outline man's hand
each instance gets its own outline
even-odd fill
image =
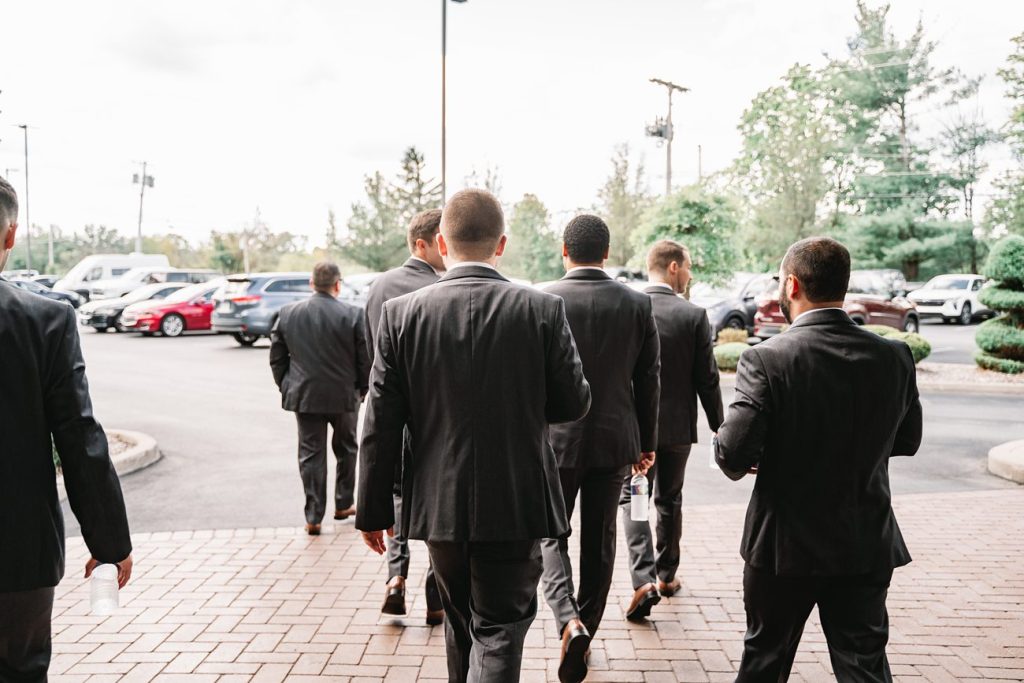
[[[384,532],[379,530],[377,531],[363,531],[361,534],[365,544],[372,550],[381,556],[386,549],[383,537]],[[394,527],[387,528],[387,533],[388,537],[394,537]]]
[[[124,588],[130,579],[132,573],[133,563],[132,556],[131,555],[119,562],[115,563],[118,569],[118,585],[119,589]],[[91,558],[86,562],[84,578],[89,578],[92,574],[93,570],[100,564],[95,558]]]
[[[656,455],[654,451],[642,452],[639,462],[633,466],[633,474],[642,474],[646,475],[649,470],[654,464]]]

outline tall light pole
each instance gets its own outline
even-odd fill
[[[650,78],[650,82],[666,87],[668,94],[668,109],[667,118],[663,120],[656,120],[655,125],[647,127],[647,135],[665,139],[667,143],[666,168],[666,196],[671,194],[672,152],[672,142],[674,135],[672,120],[673,93],[677,91],[682,92],[690,92],[689,88],[662,79]]]
[[[140,184],[140,195],[137,234],[135,251],[142,254],[142,228],[143,210],[144,192],[147,185],[151,188],[154,186],[154,178],[146,174],[147,166],[147,161],[142,161],[142,174],[133,174],[133,184]]]
[[[441,44],[442,48],[441,71],[441,164],[441,180],[442,206],[446,201],[446,89],[446,44],[447,22],[447,8],[448,0],[441,0],[442,6],[442,37]],[[455,2],[466,2],[466,0],[451,0]]]
[[[24,134],[24,158],[25,186],[25,218],[26,228],[25,232],[26,242],[26,270],[32,270],[31,237],[31,228],[29,194],[29,174],[28,151],[28,124],[20,124],[18,127],[22,129]]]

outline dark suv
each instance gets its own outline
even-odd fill
[[[310,273],[253,273],[249,274],[228,276],[226,284],[214,294],[214,309],[211,321],[213,330],[219,333],[232,334],[236,341],[243,346],[252,346],[260,337],[268,336],[277,318],[278,312],[286,304],[311,296]]]

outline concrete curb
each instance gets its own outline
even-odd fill
[[[120,477],[145,468],[157,462],[162,456],[155,439],[150,435],[135,431],[107,429],[106,433],[117,435],[128,441],[134,442],[135,445],[123,452],[111,458],[116,472]],[[62,475],[57,477],[57,483],[59,500],[65,500],[67,496]]]
[[[921,393],[985,395],[1013,395],[1024,396],[1024,383],[1018,384],[959,383],[939,383],[919,382],[918,387]],[[735,373],[721,372],[720,377],[720,385],[730,387],[735,386]]]
[[[992,474],[1019,484],[1024,484],[1024,439],[1005,443],[992,448],[988,455],[988,470]]]

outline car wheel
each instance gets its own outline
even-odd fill
[[[724,326],[725,329],[729,329],[742,330],[747,328],[742,318],[737,316],[733,316],[728,318]]]
[[[234,339],[242,346],[252,346],[260,337],[260,335],[239,332],[233,334]]]
[[[107,332],[107,328],[105,327],[95,327],[96,332],[101,333],[105,333]]]
[[[972,321],[972,310],[970,302],[965,302],[962,309],[958,319],[959,324],[964,325],[970,325]]]
[[[160,330],[164,337],[176,337],[181,335],[185,330],[185,321],[179,314],[169,314],[162,319],[160,325]]]
[[[903,331],[910,333],[917,333],[919,330],[919,323],[918,319],[914,316],[907,316],[904,322]]]
[[[114,324],[114,328],[118,333],[122,333],[127,332],[127,330],[122,323],[120,316],[116,316]]]
[[[860,317],[852,317],[852,321],[857,325],[862,327],[865,323],[864,319]]]

